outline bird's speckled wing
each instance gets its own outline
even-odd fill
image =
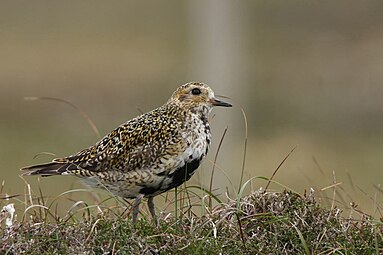
[[[135,118],[123,124],[107,135],[95,145],[83,150],[76,154],[71,156],[54,160],[54,162],[61,163],[71,163],[72,167],[66,171],[70,174],[90,175],[90,172],[95,172],[119,170],[125,172],[133,171],[131,170],[150,168],[154,165],[161,162],[154,162],[162,159],[161,155],[167,155],[174,150],[174,154],[178,153],[177,148],[173,148],[172,144],[180,144],[180,140],[183,139],[179,133],[181,122],[177,119],[176,114],[169,114],[169,109],[159,108],[150,112]]]

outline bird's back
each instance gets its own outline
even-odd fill
[[[24,168],[31,174],[50,175],[58,174],[79,176],[92,186],[106,188],[117,195],[128,198],[133,198],[140,194],[151,196],[164,192],[181,184],[190,178],[207,152],[210,142],[210,129],[207,121],[199,115],[184,110],[175,105],[167,104],[152,111],[137,117],[121,125],[107,135],[95,145],[68,157],[56,159],[51,163]]]

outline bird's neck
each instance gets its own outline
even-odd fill
[[[168,109],[172,109],[175,111],[184,112],[187,114],[191,114],[189,113],[195,114],[202,117],[207,118],[208,118],[209,115],[211,111],[211,108],[205,105],[201,105],[197,106],[189,104],[182,104],[174,101],[170,101],[165,104],[164,107],[167,107]]]

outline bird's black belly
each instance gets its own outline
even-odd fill
[[[194,173],[197,168],[199,167],[201,160],[202,159],[196,159],[192,161],[188,163],[187,163],[182,167],[173,172],[174,173],[168,177],[172,177],[172,181],[168,189],[171,189],[179,186],[190,179]]]
[[[179,186],[190,179],[194,173],[195,171],[199,166],[202,160],[202,156],[201,158],[192,160],[192,161],[187,163],[183,166],[174,171],[172,174],[164,173],[159,174],[159,176],[163,176],[164,178],[162,182],[157,186],[159,187],[143,187],[140,191],[140,193],[145,195],[146,196],[150,196],[159,194],[167,191],[171,189]],[[167,179],[171,179],[171,181],[169,185],[163,185],[163,182]]]

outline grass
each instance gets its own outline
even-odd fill
[[[241,198],[239,205],[235,199],[216,206],[201,216],[185,213],[179,218],[161,214],[158,229],[153,225],[149,217],[142,217],[135,226],[131,224],[129,212],[122,207],[103,208],[102,212],[97,213],[89,206],[79,207],[75,213],[73,209],[64,217],[59,217],[50,211],[51,216],[47,217],[47,211],[36,206],[28,210],[27,215],[21,222],[16,221],[10,226],[1,228],[0,254],[161,254],[354,254],[381,254],[383,250],[383,226],[381,220],[376,220],[364,214],[359,215],[359,219],[343,217],[339,208],[325,209],[314,199],[314,193],[300,195],[291,191],[275,192],[267,192],[260,190]]]

